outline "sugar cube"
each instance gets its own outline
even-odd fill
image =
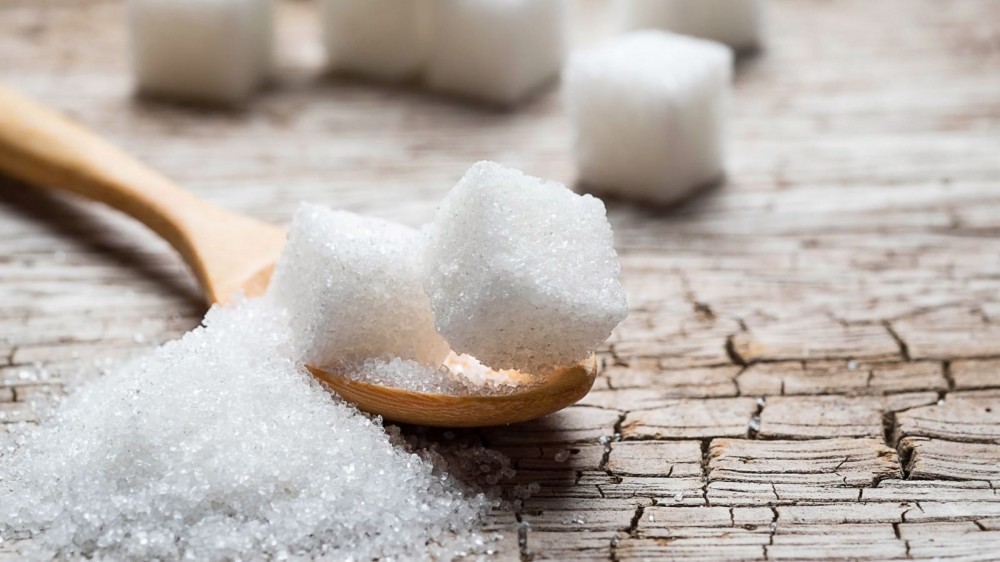
[[[539,89],[548,81],[556,76],[564,58],[568,8],[565,0],[434,0],[430,7],[432,31],[426,80],[431,89],[461,95],[503,105],[516,103]]]
[[[231,103],[244,100],[265,80],[271,64],[272,0],[128,0],[128,22],[133,73],[140,91],[151,94],[199,101]]]
[[[339,369],[371,358],[397,357],[437,368],[449,352],[448,345],[435,330],[428,299],[422,289],[420,236],[417,231],[405,226],[303,203],[296,213],[289,233],[287,245],[277,263],[267,294],[288,308],[297,345],[305,362],[321,368]]]
[[[590,195],[579,196],[560,184],[531,177],[491,162],[480,162],[474,165],[442,202],[432,223],[425,227],[424,287],[430,298],[436,326],[456,352],[467,353],[493,369],[514,368],[541,374],[553,367],[582,360],[602,343],[627,313],[625,294],[619,280],[620,269],[603,203]]]
[[[432,0],[323,0],[322,9],[324,28],[324,35],[330,67],[336,70],[344,70],[380,79],[393,80],[408,78],[420,71],[424,63],[429,32],[427,20],[427,2]]]
[[[573,127],[575,140],[574,152],[581,183],[604,192],[662,204],[674,203],[699,187],[720,179],[724,172],[725,117],[732,78],[732,51],[724,45],[705,40],[652,30],[634,32],[613,38],[595,47],[573,54],[563,72],[563,93]]]
[[[761,39],[764,7],[764,0],[618,0],[623,25],[628,29],[653,28],[719,41],[739,50],[750,49],[758,46]]]

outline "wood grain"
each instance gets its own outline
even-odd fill
[[[1000,546],[1000,479],[995,464],[1000,435],[1000,68],[1000,0],[771,0],[764,51],[739,61],[731,112],[727,182],[684,205],[660,210],[607,200],[632,312],[598,356],[605,367],[584,403],[536,422],[457,434],[510,453],[519,473],[507,486],[538,483],[536,496],[486,523],[506,536],[497,546],[500,560],[995,559]],[[200,196],[228,209],[281,225],[286,223],[302,199],[419,226],[472,161],[490,159],[569,184],[575,182],[567,122],[555,91],[545,93],[512,112],[499,112],[418,91],[324,75],[313,1],[281,2],[278,70],[270,88],[244,107],[230,112],[135,98],[127,72],[121,0],[7,0],[0,3],[0,74],[4,83],[70,115]],[[167,245],[135,222],[92,204],[0,179],[0,416],[33,421],[38,403],[196,325],[204,311],[201,297],[184,266]],[[581,41],[601,36],[603,0],[580,0],[580,18],[598,26]],[[0,559],[17,559],[14,545],[0,545]]]

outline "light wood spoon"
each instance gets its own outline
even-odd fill
[[[0,86],[0,173],[34,185],[63,189],[112,206],[143,223],[172,245],[195,274],[209,303],[225,302],[240,290],[247,296],[263,295],[285,240],[286,230],[221,209],[187,192],[162,175],[78,125],[39,104]],[[361,410],[395,421],[442,427],[472,427],[504,424],[530,420],[562,409],[581,399],[593,385],[598,367],[594,356],[582,363],[557,369],[515,392],[501,396],[455,396],[416,392],[354,381],[340,375],[309,367],[314,376]]]

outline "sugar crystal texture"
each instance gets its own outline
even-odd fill
[[[421,70],[425,61],[429,31],[427,19],[427,3],[434,0],[323,0],[322,9],[325,41],[327,49],[328,62],[331,68],[361,74],[380,79],[395,80],[411,77]]]
[[[396,358],[387,359],[383,358],[368,359],[343,373],[351,379],[378,385],[426,393],[467,396],[473,395],[484,396],[495,396],[508,395],[528,387],[535,381],[507,371],[494,371],[486,367],[470,356],[451,354],[439,368],[435,369],[413,361]]]
[[[140,91],[154,95],[209,102],[235,103],[245,99],[266,79],[271,63],[272,33],[272,0],[128,0],[128,23],[133,73]]]
[[[422,288],[421,239],[418,231],[402,225],[304,203],[296,213],[290,228],[287,245],[277,263],[267,294],[289,310],[293,330],[302,360],[317,367],[336,369],[372,358],[401,358],[437,368],[448,354],[449,346],[435,330],[429,301]]]
[[[639,31],[616,37],[571,57],[563,73],[563,93],[573,127],[575,139],[574,153],[581,182],[589,189],[660,204],[672,203],[721,178],[724,172],[725,121],[732,76],[732,51],[722,44],[658,31]]]
[[[430,19],[432,31],[426,80],[430,88],[503,105],[513,104],[527,97],[556,76],[565,56],[568,20],[566,0],[433,0],[430,4]]]
[[[559,183],[543,181],[489,161],[475,164],[441,203],[432,223],[425,228],[424,286],[431,301],[436,326],[456,352],[468,353],[494,369],[514,368],[541,374],[554,366],[578,362],[596,349],[627,314],[625,295],[619,280],[620,269],[603,203],[590,195],[578,196]]]
[[[722,42],[736,49],[751,49],[758,46],[761,40],[764,9],[764,0],[618,0],[618,7],[623,26],[627,29],[660,29]]]
[[[471,531],[492,503],[457,481],[429,454],[407,447],[375,421],[323,390],[292,357],[293,340],[284,312],[265,300],[243,302],[234,308],[213,308],[199,328],[75,391],[39,428],[28,431],[18,446],[0,446],[0,535],[6,541],[29,532],[33,536],[24,553],[30,559],[66,558],[192,560],[282,559],[292,556],[340,560],[452,558],[462,551],[481,552],[487,538]]]

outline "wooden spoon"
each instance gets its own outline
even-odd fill
[[[195,274],[209,303],[225,302],[240,290],[247,296],[263,295],[285,240],[286,230],[221,209],[187,192],[162,175],[78,125],[39,104],[0,86],[0,172],[33,185],[63,189],[112,206],[140,221],[171,244]],[[456,396],[416,392],[355,381],[339,375],[308,367],[314,376],[361,410],[395,421],[442,427],[472,427],[512,423],[533,419],[565,408],[582,398],[593,385],[598,365],[593,356],[580,364],[559,368],[516,392],[501,396]]]

